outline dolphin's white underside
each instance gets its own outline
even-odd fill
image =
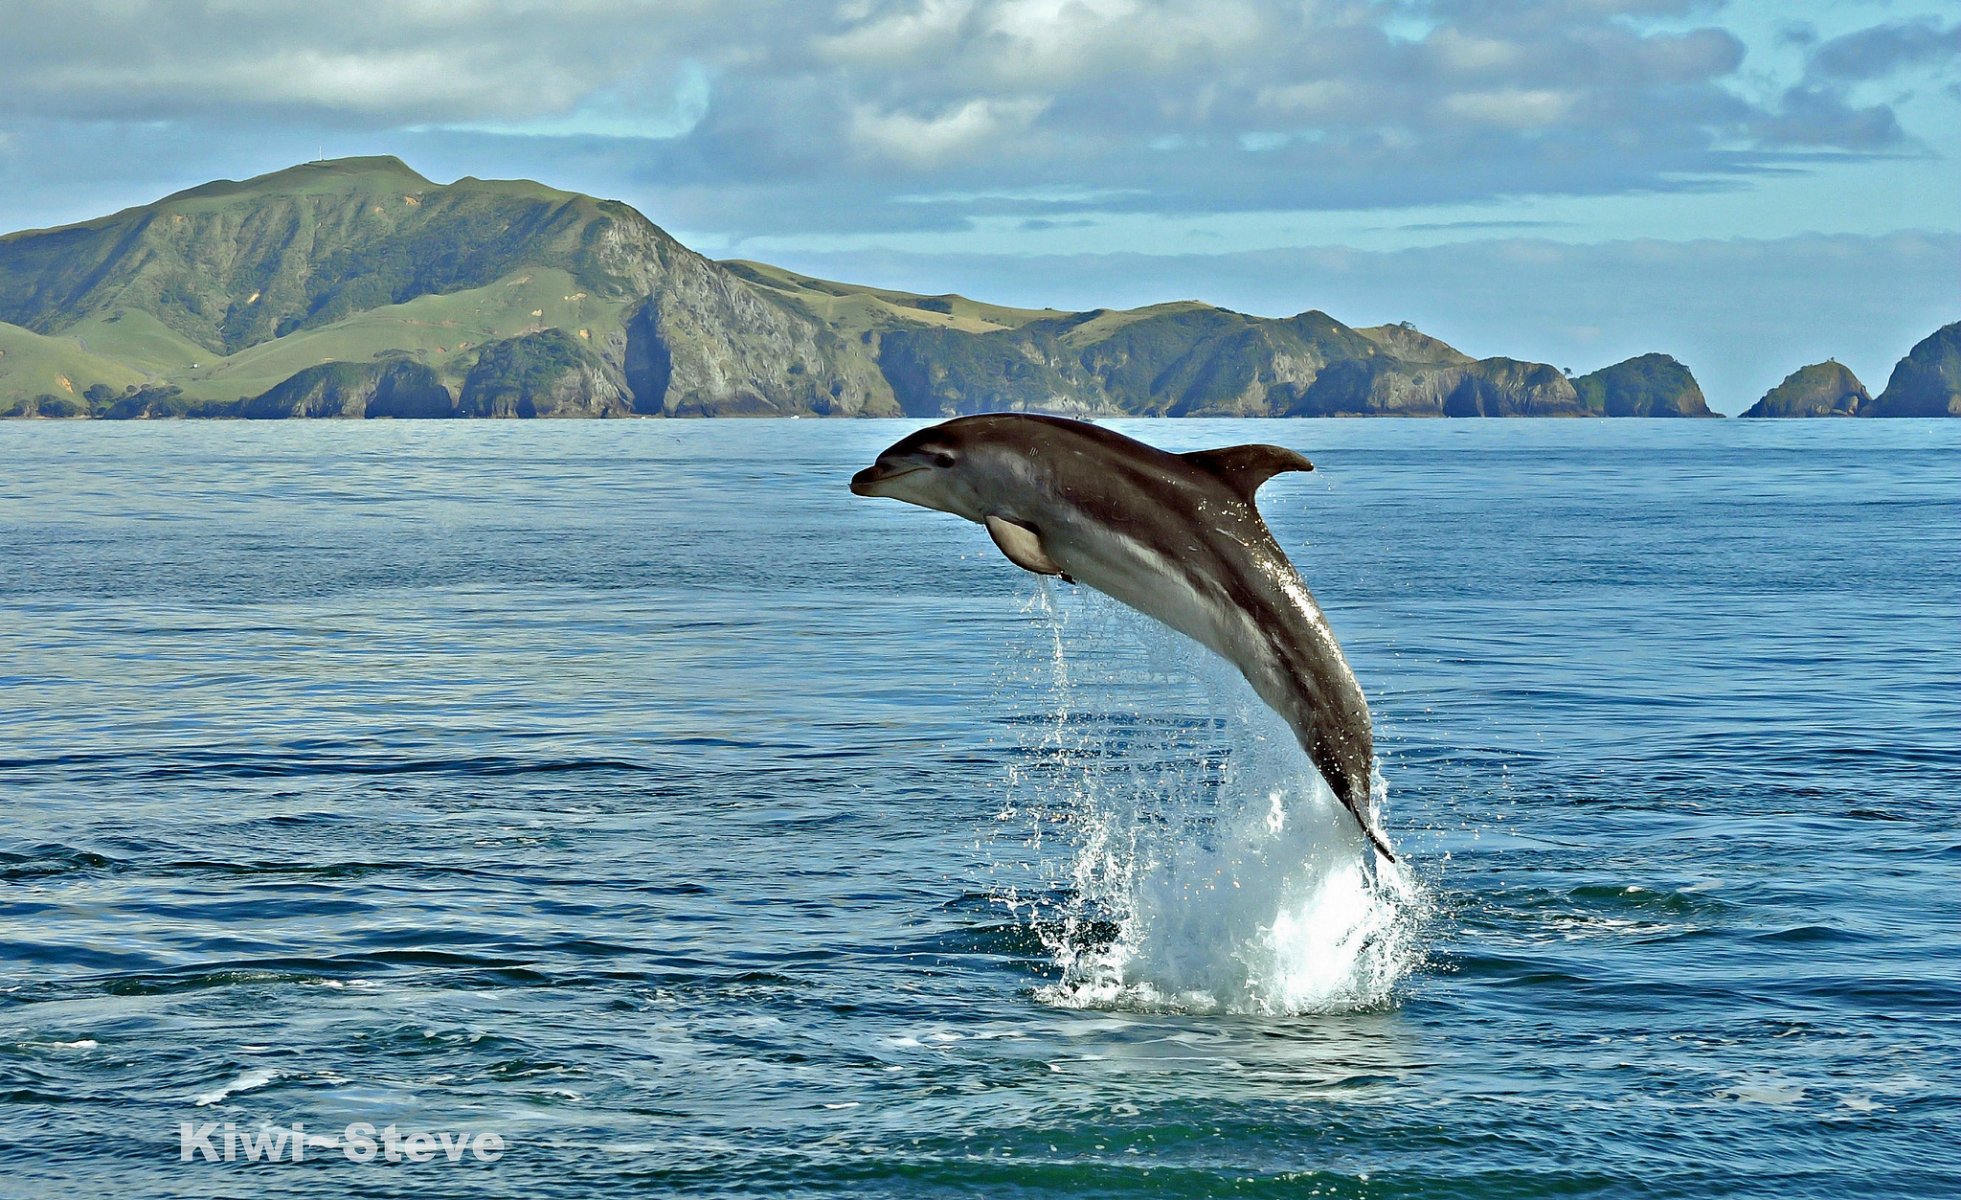
[[[1039,541],[1042,553],[1064,573],[1179,631],[1235,665],[1265,703],[1292,721],[1294,703],[1281,666],[1274,654],[1271,641],[1245,610],[1220,589],[1204,586],[1188,567],[1153,546],[1099,523],[1084,521],[1045,529]],[[1282,582],[1316,637],[1330,636],[1319,610],[1294,578]]]

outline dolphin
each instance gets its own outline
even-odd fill
[[[849,484],[854,495],[892,498],[982,524],[1007,559],[1026,570],[1094,588],[1196,640],[1237,667],[1263,702],[1287,720],[1304,751],[1376,849],[1392,863],[1395,855],[1368,817],[1374,736],[1367,702],[1319,606],[1254,506],[1257,488],[1278,473],[1314,469],[1299,453],[1273,445],[1243,445],[1176,455],[1083,421],[1024,414],[987,414],[954,419],[910,434],[884,451]]]

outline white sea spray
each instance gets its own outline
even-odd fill
[[[1425,900],[1405,868],[1373,858],[1358,827],[1311,765],[1283,721],[1259,702],[1233,669],[1182,637],[1091,592],[1061,592],[1046,584],[1028,605],[1043,648],[1013,669],[1032,680],[1048,675],[1054,710],[1025,729],[1000,819],[1023,834],[1019,846],[1048,886],[1006,886],[1002,898],[1034,925],[1060,977],[1037,990],[1040,999],[1059,1006],[1274,1014],[1349,1009],[1383,1004],[1420,955],[1416,934]],[[997,844],[997,869],[1006,877],[1010,855]],[[1373,805],[1385,797],[1378,778]]]

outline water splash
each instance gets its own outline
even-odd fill
[[[1092,592],[1058,593],[1046,583],[1028,605],[1041,647],[1012,669],[1034,683],[1046,672],[1055,702],[1049,718],[1025,729],[1000,821],[1021,831],[1045,887],[1004,889],[1002,899],[1030,921],[1052,955],[1060,977],[1037,992],[1042,1001],[1070,1007],[1283,1013],[1366,1007],[1386,1002],[1396,981],[1420,959],[1414,933],[1423,907],[1422,893],[1404,867],[1374,859],[1358,826],[1300,752],[1290,729],[1258,700],[1232,668],[1178,635]],[[1385,798],[1378,776],[1372,806]]]

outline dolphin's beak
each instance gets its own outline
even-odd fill
[[[855,496],[881,496],[878,486],[891,480],[925,469],[916,465],[887,466],[878,462],[854,475],[850,483],[850,490]]]

